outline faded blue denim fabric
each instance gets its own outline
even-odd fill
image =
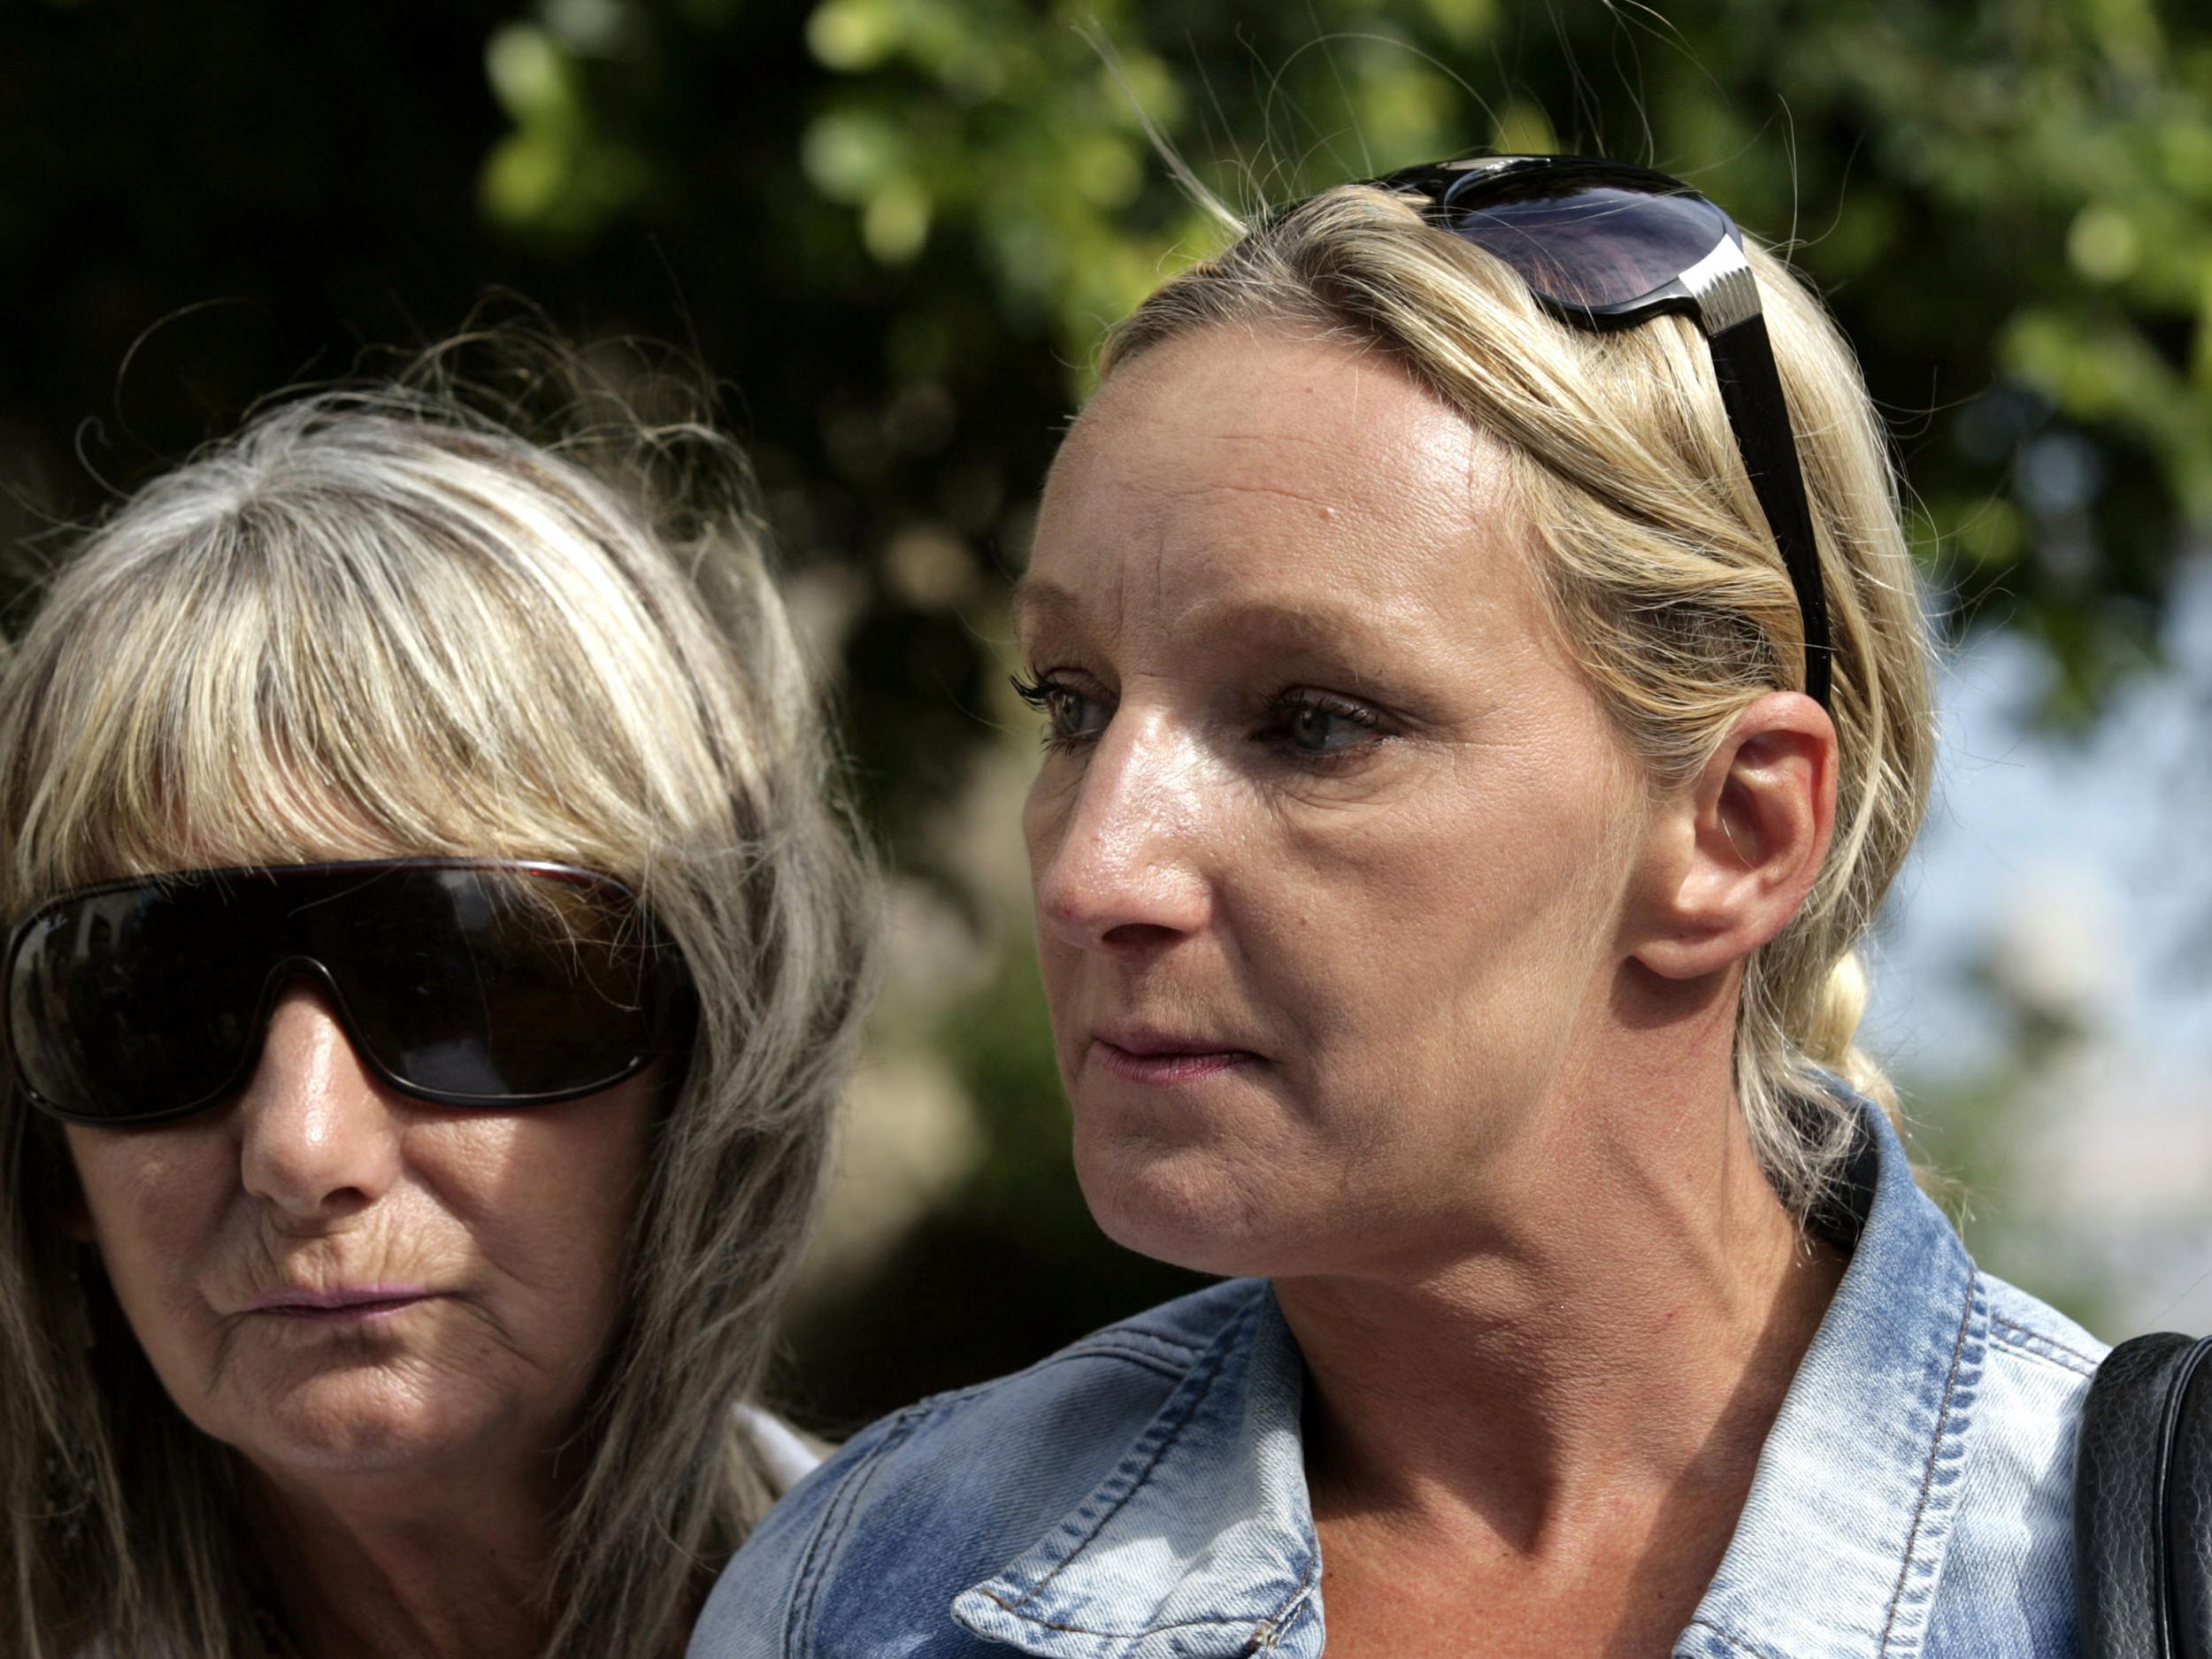
[[[1299,1422],[1304,1370],[1267,1283],[1230,1281],[1101,1332],[1012,1377],[928,1401],[879,1423],[849,1444],[780,1505],[726,1570],[691,1642],[694,1659],[1221,1659],[1258,1654],[1313,1659],[1324,1649],[1319,1552],[1305,1485]],[[1672,1652],[1680,1659],[2055,1659],[2076,1654],[2070,1497],[2076,1422],[2102,1345],[2053,1310],[1977,1270],[1946,1217],[1915,1186],[1901,1147],[1878,1109],[1860,1102],[1863,1129],[1848,1202],[1832,1227],[1853,1257],[1763,1449],[1749,1497],[1720,1568]]]

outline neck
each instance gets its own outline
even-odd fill
[[[557,1480],[519,1472],[504,1480],[469,1475],[396,1483],[385,1477],[351,1478],[336,1484],[280,1483],[257,1472],[252,1483],[257,1533],[276,1592],[274,1610],[306,1659],[524,1659],[541,1653],[551,1632],[550,1580],[559,1509]]]
[[[1497,1194],[1462,1246],[1395,1271],[1279,1280],[1277,1292],[1310,1370],[1308,1464],[1317,1517],[1383,1517],[1477,1537],[1524,1560],[1570,1556],[1609,1532],[1698,1538],[1714,1566],[1748,1489],[1757,1454],[1843,1270],[1833,1249],[1804,1242],[1757,1167],[1724,1072],[1669,1091],[1663,1069],[1591,1105],[1550,1114],[1555,1144],[1522,1148],[1512,1190]]]

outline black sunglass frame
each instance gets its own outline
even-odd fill
[[[1364,181],[1369,187],[1417,199],[1430,223],[1496,254],[1462,227],[1482,208],[1509,196],[1517,201],[1565,199],[1586,188],[1609,188],[1633,195],[1689,199],[1710,210],[1723,233],[1709,254],[1659,286],[1616,302],[1594,305],[1549,295],[1532,280],[1529,290],[1548,312],[1574,326],[1600,331],[1632,326],[1655,315],[1676,314],[1693,318],[1705,336],[1732,434],[1798,599],[1804,637],[1806,695],[1830,707],[1832,647],[1816,542],[1789,413],[1740,229],[1724,211],[1684,182],[1649,168],[1588,157],[1508,155],[1422,164]]]
[[[659,1059],[687,1051],[695,1034],[696,994],[681,952],[666,938],[637,894],[624,881],[603,872],[556,861],[484,857],[426,856],[200,869],[119,879],[65,891],[36,904],[10,929],[0,961],[0,1022],[13,1026],[12,980],[25,941],[42,918],[62,907],[105,895],[186,884],[221,886],[380,875],[410,871],[485,872],[558,880],[608,895],[635,916],[654,966],[641,1009],[647,1039],[635,1055],[613,1074],[572,1087],[495,1096],[426,1088],[394,1071],[363,1037],[363,1027],[330,967],[315,956],[297,952],[273,958],[257,995],[242,1056],[220,1086],[184,1104],[129,1115],[80,1112],[46,1097],[32,1084],[12,1035],[7,1043],[12,1081],[31,1107],[58,1121],[102,1128],[133,1129],[174,1122],[218,1107],[237,1091],[258,1064],[275,999],[285,985],[304,976],[323,992],[363,1069],[398,1093],[431,1104],[488,1111],[525,1110],[584,1098],[627,1081]]]

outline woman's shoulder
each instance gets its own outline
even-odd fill
[[[1267,1292],[1260,1280],[1221,1283],[1094,1333],[1017,1373],[924,1401],[871,1425],[777,1505],[724,1571],[692,1638],[690,1659],[782,1659],[898,1650],[901,1624],[945,1632],[951,1601],[1031,1546],[1105,1481],[1222,1333]]]
[[[2076,1322],[2021,1288],[1985,1272],[1980,1276],[1987,1307],[1986,1348],[1977,1398],[1966,1403],[1978,1420],[1969,1479],[1983,1488],[1972,1509],[1992,1512],[2041,1508],[2060,1517],[2070,1515],[2075,1440],[2090,1385],[2108,1348]]]
[[[1985,1272],[1982,1275],[1988,1296],[1990,1341],[2001,1356],[2020,1365],[2022,1379],[2032,1379],[2062,1392],[2078,1386],[2084,1389],[2108,1352],[2108,1346],[2063,1313],[2008,1282]]]
[[[2075,1321],[2002,1279],[1980,1275],[1987,1309],[1985,1354],[1973,1398],[1964,1403],[1976,1419],[1951,1537],[1931,1614],[1928,1652],[1934,1656],[2007,1653],[2070,1655],[2074,1651],[2074,1488],[2076,1439],[2089,1387],[2108,1348]]]

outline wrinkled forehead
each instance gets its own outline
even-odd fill
[[[1392,627],[1469,626],[1475,612],[1508,609],[1517,624],[1528,623],[1526,557],[1505,489],[1505,450],[1388,357],[1337,340],[1219,327],[1169,342],[1125,364],[1101,389],[1069,433],[1048,483],[1028,572],[1017,589],[1017,620],[1025,638],[1079,619],[1093,628],[1175,627],[1215,611],[1275,612],[1294,630],[1302,614],[1322,634],[1354,617]]]

